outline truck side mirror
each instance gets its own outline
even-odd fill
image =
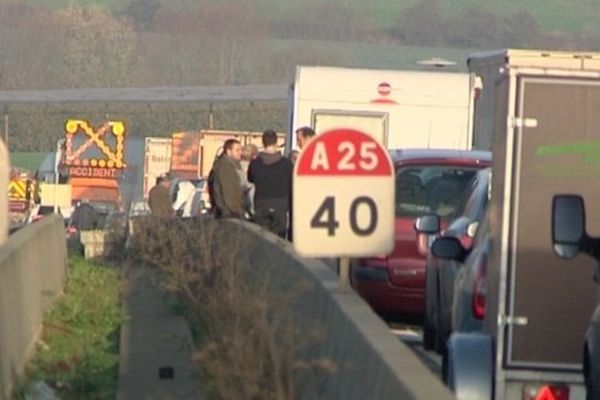
[[[434,214],[428,214],[418,218],[415,224],[415,230],[419,233],[427,234],[431,235],[436,234],[440,231],[440,219],[438,215]]]
[[[580,249],[586,237],[585,218],[585,209],[583,197],[575,195],[557,195],[553,197],[552,218],[552,236],[554,251],[559,257],[568,259],[576,256]]]
[[[431,253],[436,257],[444,259],[454,260],[462,263],[466,258],[469,252],[465,249],[457,238],[447,236],[449,237],[441,237],[436,239],[433,243],[431,249]]]

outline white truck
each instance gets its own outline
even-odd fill
[[[489,235],[489,253],[486,258],[487,271],[484,290],[477,292],[485,294],[485,313],[482,332],[470,332],[457,326],[449,341],[446,363],[451,386],[460,398],[468,399],[581,400],[586,398],[583,372],[591,357],[590,352],[600,344],[596,339],[585,338],[597,302],[597,288],[592,278],[596,262],[581,255],[567,260],[554,255],[552,232],[553,199],[559,194],[574,193],[582,197],[588,205],[600,204],[598,181],[600,175],[600,53],[582,53],[522,50],[503,50],[469,57],[469,70],[482,79],[482,91],[474,121],[476,146],[494,150],[491,197],[485,231],[477,233]],[[600,219],[588,220],[590,235],[599,236]]]
[[[172,142],[171,138],[151,137],[145,137],[145,144],[144,172],[143,183],[143,198],[147,200],[149,191],[156,183],[156,179],[161,175],[170,171],[171,164]]]
[[[388,149],[421,148],[471,149],[472,144],[472,119],[477,83],[473,75],[465,73],[400,71],[298,66],[295,81],[291,88],[289,99],[288,114],[290,128],[286,142],[286,152],[296,148],[295,130],[304,126],[312,127],[317,135],[332,128],[348,127],[364,131],[372,135]]]

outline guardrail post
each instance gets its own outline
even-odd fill
[[[339,260],[339,283],[341,291],[350,291],[350,281],[349,277],[350,271],[350,257],[341,257]]]

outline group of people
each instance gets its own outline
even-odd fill
[[[276,132],[272,130],[265,130],[262,136],[263,151],[258,152],[251,148],[243,151],[241,143],[233,138],[225,141],[222,155],[216,159],[209,180],[209,190],[214,213],[217,218],[228,218],[249,219],[262,226],[281,237],[291,239],[291,199],[293,166],[297,153],[292,153],[289,158],[284,156],[279,149],[277,142],[278,138]],[[296,131],[297,142],[300,149],[315,135],[314,131],[308,127],[303,127]]]
[[[213,215],[217,218],[233,218],[253,221],[281,237],[291,240],[292,184],[293,166],[299,154],[297,150],[291,152],[288,158],[283,155],[277,144],[278,138],[274,130],[265,130],[262,135],[263,150],[259,152],[255,145],[250,144],[244,147],[237,139],[229,139],[224,142],[222,153],[216,158],[208,179],[208,188]],[[169,175],[165,174],[157,179],[156,185],[150,190],[148,204],[152,214],[161,217],[175,217],[175,211],[171,201],[170,188],[172,181]],[[301,150],[316,133],[309,127],[301,127],[296,131],[297,147]]]

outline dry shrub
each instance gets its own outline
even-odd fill
[[[177,294],[188,308],[190,322],[201,333],[195,358],[205,372],[214,398],[229,399],[237,398],[253,400],[318,398],[326,379],[335,372],[336,366],[332,361],[319,355],[319,346],[325,339],[327,333],[322,325],[305,317],[299,319],[297,310],[304,297],[311,295],[312,283],[286,265],[277,265],[276,249],[253,237],[240,225],[219,222],[208,218],[192,220],[162,220],[147,218],[135,221],[133,252],[138,261],[161,269],[165,274],[167,288]],[[281,268],[288,268],[283,274]]]

